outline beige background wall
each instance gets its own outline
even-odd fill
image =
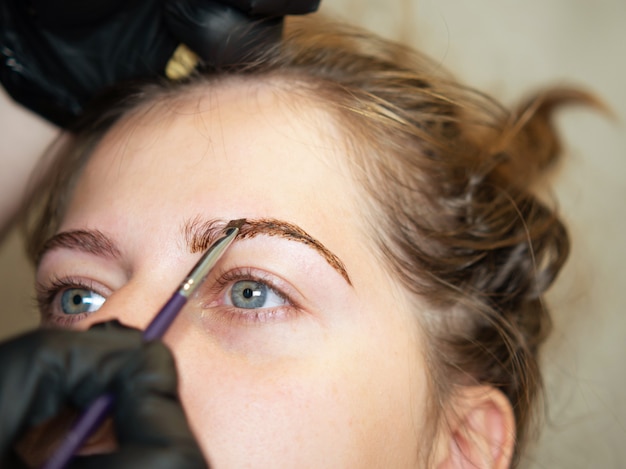
[[[574,248],[572,256],[558,285],[548,297],[555,314],[555,332],[545,353],[549,403],[548,422],[536,451],[524,462],[527,468],[626,468],[626,318],[622,310],[626,302],[626,276],[621,272],[626,266],[626,208],[626,140],[624,133],[626,108],[626,0],[323,0],[322,10],[368,27],[388,37],[409,42],[435,58],[465,81],[511,103],[532,88],[547,84],[578,84],[595,91],[613,108],[619,119],[612,122],[587,110],[573,109],[562,113],[559,118],[569,154],[557,177],[556,192],[572,233]],[[37,323],[30,297],[30,273],[21,256],[18,236],[14,233],[0,251],[0,338]]]

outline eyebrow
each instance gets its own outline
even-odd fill
[[[279,237],[287,240],[301,243],[317,251],[326,261],[335,270],[345,279],[348,284],[352,284],[343,262],[319,241],[310,235],[298,225],[282,220],[271,218],[261,218],[259,219],[246,219],[241,227],[236,239],[250,239],[260,235]],[[186,243],[192,253],[203,252],[216,240],[221,236],[227,223],[226,221],[217,219],[203,220],[200,216],[185,223],[182,230]]]
[[[36,257],[36,265],[38,265],[46,253],[52,250],[63,248],[76,250],[111,259],[117,259],[121,257],[121,253],[109,237],[98,230],[73,230],[59,233],[48,239],[43,245]]]
[[[298,226],[286,221],[270,218],[247,219],[240,229],[237,239],[250,239],[260,235],[280,237],[287,240],[301,243],[317,251],[326,261],[333,268],[345,279],[348,284],[352,284],[344,264],[341,260],[320,242]],[[73,230],[59,233],[48,239],[44,244],[38,254],[36,264],[38,265],[45,254],[53,250],[62,248],[76,250],[111,259],[117,259],[121,258],[121,252],[110,238],[99,230]],[[197,217],[184,223],[181,230],[185,242],[191,253],[203,252],[222,235],[227,222],[222,219],[213,219],[207,220]]]

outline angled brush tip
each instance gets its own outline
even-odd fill
[[[247,219],[243,218],[241,219],[233,220],[229,221],[225,228],[225,230],[229,230],[233,228],[235,228],[240,229],[246,221],[246,220]]]

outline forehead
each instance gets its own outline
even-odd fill
[[[141,106],[116,125],[105,137],[90,159],[90,165],[114,163],[127,166],[141,165],[143,156],[148,152],[161,158],[160,162],[177,161],[178,166],[185,166],[186,159],[194,160],[194,156],[212,159],[211,163],[220,163],[216,160],[225,153],[234,165],[241,158],[251,167],[255,161],[264,160],[277,163],[288,153],[294,155],[281,163],[302,166],[318,164],[328,166],[331,171],[347,176],[346,140],[335,117],[304,91],[288,90],[279,82],[258,82],[242,79],[195,86],[175,96],[165,97]],[[177,148],[177,155],[167,155],[168,151]],[[307,158],[300,158],[294,151],[303,152]]]
[[[283,83],[241,81],[207,84],[188,90],[187,94],[144,105],[115,126],[96,148],[78,182],[64,225],[72,224],[72,217],[97,210],[103,213],[148,210],[156,217],[184,209],[201,213],[239,210],[234,218],[245,216],[264,216],[279,217],[312,226],[339,218],[355,220],[358,190],[348,167],[345,139],[334,117],[302,92],[291,90]]]

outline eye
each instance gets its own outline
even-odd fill
[[[54,278],[44,282],[36,282],[37,301],[43,325],[50,326],[71,327],[99,310],[105,302],[110,290],[99,283],[79,278],[68,277],[58,279]]]
[[[106,300],[103,296],[87,288],[70,288],[61,292],[59,302],[62,313],[69,315],[78,315],[84,313],[92,313],[98,310]]]
[[[203,305],[206,311],[210,310],[213,314],[203,314],[207,321],[219,317],[228,319],[231,324],[247,325],[274,322],[297,318],[302,312],[299,302],[293,300],[299,293],[287,281],[273,274],[259,269],[248,267],[238,267],[216,272],[204,297],[213,299]]]
[[[274,308],[288,304],[287,300],[268,285],[262,282],[254,280],[239,280],[233,284],[228,295],[227,304],[239,308],[245,309]]]

